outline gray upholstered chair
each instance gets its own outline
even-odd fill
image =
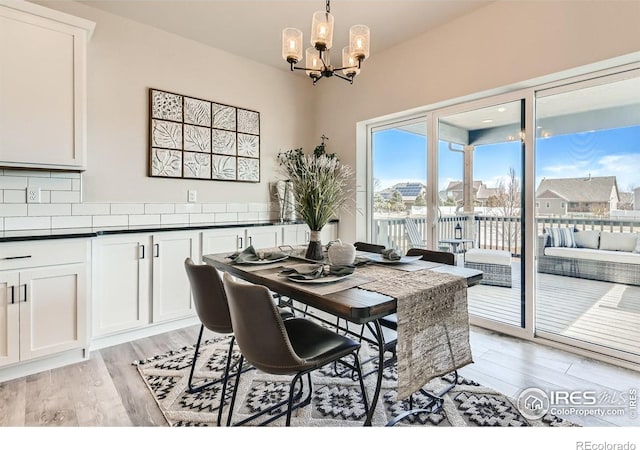
[[[220,274],[214,267],[207,264],[199,265],[194,263],[190,258],[186,258],[184,264],[190,283],[195,308],[201,323],[200,329],[191,366],[187,390],[191,393],[199,392],[215,384],[222,383],[222,388],[217,423],[220,426],[232,355],[234,342],[233,330],[226,295]],[[231,334],[227,355],[225,370],[223,377],[197,386],[193,386],[193,377],[203,333],[205,327],[212,332],[225,335]]]
[[[213,266],[206,264],[199,265],[194,263],[191,258],[186,258],[184,263],[186,272],[189,279],[195,308],[201,325],[191,365],[187,391],[193,394],[218,383],[222,383],[221,398],[217,422],[220,427],[227,384],[230,374],[231,363],[234,343],[233,329],[226,294],[220,273]],[[196,386],[193,385],[193,378],[203,334],[205,328],[215,333],[226,335],[231,335],[227,355],[225,370],[222,377]],[[288,318],[293,316],[289,311],[279,310],[283,318]]]
[[[244,358],[254,367],[266,373],[282,375],[295,375],[290,383],[288,399],[235,424],[242,425],[260,416],[271,412],[287,404],[286,410],[270,417],[261,424],[266,424],[286,414],[286,425],[290,426],[292,410],[309,404],[311,400],[312,389],[310,372],[337,360],[358,373],[366,412],[368,412],[368,403],[358,358],[359,343],[349,338],[336,333],[308,319],[295,317],[284,321],[272,301],[269,291],[266,287],[236,282],[230,275],[225,273],[223,281],[227,293],[232,324],[237,342],[241,352],[241,365]],[[234,405],[240,380],[241,372],[237,371],[227,424],[231,423]],[[294,397],[300,398],[303,390],[303,375],[307,375],[309,386],[308,397],[293,406]],[[354,356],[354,365],[342,359],[349,355]],[[295,386],[299,381],[300,391],[295,394]]]

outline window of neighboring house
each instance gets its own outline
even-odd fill
[[[565,203],[563,201],[561,204],[562,209],[563,208],[565,207]]]
[[[540,204],[539,202],[536,202],[536,207],[539,208]]]
[[[546,208],[550,208],[550,202],[546,202]]]

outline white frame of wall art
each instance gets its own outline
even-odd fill
[[[260,183],[260,113],[256,111],[157,89],[149,88],[149,177],[213,180]]]

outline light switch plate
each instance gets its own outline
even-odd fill
[[[193,190],[188,190],[188,202],[197,202],[197,191]]]
[[[40,203],[41,201],[41,189],[38,187],[27,187],[26,190],[27,203]]]

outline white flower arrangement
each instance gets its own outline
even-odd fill
[[[278,154],[278,161],[281,167],[281,171],[292,184],[296,208],[296,212],[309,227],[311,231],[319,231],[334,217],[345,204],[351,193],[350,183],[353,172],[349,166],[342,164],[334,154],[326,154],[324,150],[324,135],[323,143],[316,148],[313,155],[304,155],[301,148]]]

